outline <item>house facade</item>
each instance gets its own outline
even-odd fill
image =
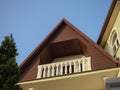
[[[107,17],[104,25],[99,38],[98,40],[98,44],[103,48],[114,57],[118,59],[120,59],[120,0],[113,0],[112,4]]]
[[[97,42],[100,46],[112,56],[115,58],[117,63],[119,64],[120,62],[120,0],[113,0],[112,4],[106,19],[103,27]],[[105,80],[106,84],[105,84],[106,86],[106,88],[105,86],[106,90],[120,90],[120,77],[112,77],[110,78],[109,78]]]
[[[110,79],[114,77],[118,77],[120,76],[119,67],[119,63],[116,58],[113,57],[120,54],[117,54],[118,50],[117,43],[117,41],[119,45],[119,40],[115,39],[116,40],[112,47],[117,47],[117,50],[113,56],[111,53],[105,52],[110,49],[106,45],[106,44],[109,40],[106,39],[106,41],[104,44],[102,40],[104,38],[104,34],[103,37],[100,33],[100,36],[98,40],[98,44],[93,41],[68,21],[66,19],[62,19],[60,23],[49,33],[46,37],[21,64],[20,67],[21,73],[21,77],[18,84],[19,85],[21,86],[23,90],[75,90],[106,90],[104,89],[110,90],[107,88],[111,87],[109,83]],[[114,31],[117,32],[117,36],[118,38],[120,34],[119,30]],[[117,0],[112,3],[111,7],[117,3]],[[119,20],[114,22],[119,22],[120,15],[116,15]],[[115,24],[115,26],[118,30],[117,25],[119,24]],[[108,30],[104,30],[105,33]],[[114,12],[109,11],[112,13]]]

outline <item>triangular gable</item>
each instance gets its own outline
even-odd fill
[[[30,58],[34,57],[35,55],[40,53],[51,41],[54,42],[62,41],[63,40],[64,42],[65,38],[67,40],[75,38],[77,34],[77,38],[79,36],[81,36],[87,40],[87,41],[92,42],[94,41],[91,40],[86,36],[70,23],[65,19],[63,18],[59,24],[51,31],[43,41],[39,44],[27,58],[26,58],[20,65],[21,70],[25,64],[29,62],[30,62]],[[64,30],[62,27],[64,26],[66,26],[66,28]],[[68,29],[66,31],[66,29],[67,28],[70,28]],[[66,34],[67,32],[67,36]],[[61,38],[62,37],[64,38]],[[52,40],[53,39],[55,40]]]
[[[62,44],[62,45],[66,46],[66,45],[74,43],[73,46],[76,47],[78,47],[71,51],[74,53],[70,53],[66,51],[65,53],[69,53],[66,55],[69,55],[75,53],[81,53],[80,49],[81,50],[82,48],[82,53],[86,54],[86,56],[90,56],[92,59],[92,66],[93,70],[99,69],[103,69],[112,67],[116,67],[116,65],[113,58],[106,52],[94,42],[90,39],[84,34],[75,27],[65,19],[62,19],[62,20],[53,30],[36,48],[23,62],[20,66],[21,73],[22,73],[21,77],[21,81],[23,81],[27,80],[36,79],[37,71],[37,67],[39,64],[46,63],[45,58],[47,60],[54,58],[50,56],[46,57],[44,56],[51,54],[48,50],[52,48],[53,49],[52,52],[54,54],[56,48],[54,49],[55,45],[57,47]],[[61,52],[59,55],[53,56],[56,57],[62,55],[61,53],[62,53],[63,53],[61,49]],[[42,62],[42,58],[44,58],[43,60]],[[52,45],[53,47],[50,46]],[[79,46],[80,44],[80,48]],[[68,48],[70,48],[69,46]],[[36,58],[38,59],[35,59]]]

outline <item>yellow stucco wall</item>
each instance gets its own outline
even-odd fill
[[[120,10],[119,13],[117,17],[114,25],[113,28],[116,28],[120,39]]]
[[[115,27],[118,33],[119,41],[120,39],[120,10],[119,13],[117,17],[116,21],[113,27],[114,29]],[[120,46],[116,54],[117,57],[120,57]]]
[[[118,34],[117,33],[119,42],[120,42],[120,10],[118,14],[118,15],[112,29],[114,29],[112,30],[111,31],[111,32],[107,41],[105,48],[105,50],[109,52],[109,50],[107,49],[111,48],[110,44],[110,40],[111,34],[113,30],[116,29],[116,30]],[[120,57],[120,46],[116,53],[116,56],[119,57]]]

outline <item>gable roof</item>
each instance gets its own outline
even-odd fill
[[[42,51],[49,42],[54,36],[58,31],[58,27],[59,29],[62,25],[66,24],[72,28],[74,29],[72,30],[74,30],[87,40],[91,42],[94,42],[86,36],[86,35],[81,32],[75,27],[64,18],[63,18],[57,26],[52,30],[42,42],[38,45],[26,59],[21,63],[19,67],[20,67],[21,70],[26,64],[26,63],[30,62],[30,58],[35,57],[33,56],[41,52],[38,51]]]
[[[19,67],[20,67],[21,70],[24,66],[24,64],[25,66],[27,62],[28,63],[30,58],[32,58],[36,53],[37,55],[39,50],[40,51],[44,50],[42,49],[47,45],[45,44],[49,44],[48,43],[54,35],[55,33],[56,35],[57,30],[61,25],[65,23],[66,24],[72,28],[74,29],[72,30],[74,30],[78,33],[84,38],[88,41],[95,47],[100,51],[106,55],[106,57],[107,55],[109,59],[109,57],[107,53],[106,53],[98,46],[97,45],[95,42],[90,39],[83,33],[75,27],[64,18],[60,21],[60,22],[48,35],[42,42],[38,45],[26,59],[21,63]],[[41,52],[39,52],[39,53],[40,53]]]
[[[72,25],[72,24],[67,21],[65,18],[62,19],[61,22],[51,31],[50,34],[48,34],[48,36],[34,49],[33,52],[21,63],[19,67],[21,71],[21,73],[26,70],[25,69],[28,67],[31,62],[34,62],[34,58],[37,56],[45,49],[45,47],[47,47],[48,44],[50,43],[51,40],[53,40],[55,38],[56,35],[59,36],[59,34],[60,34],[61,30],[60,29],[61,27],[65,25],[69,26],[73,31],[76,32],[80,37],[83,38],[84,40],[87,41],[89,45],[90,45],[91,47],[88,48],[91,49],[91,51],[90,50],[88,50],[90,54],[91,53],[91,54],[94,54],[93,56],[95,57],[92,57],[94,60],[95,61],[95,58],[96,60],[100,60],[95,62],[94,65],[95,67],[97,66],[95,64],[97,64],[97,65],[99,64],[99,67],[104,68],[104,67],[101,66],[103,65],[104,61],[109,63],[109,64],[104,64],[104,65],[108,65],[108,67],[114,67],[117,66],[116,62],[115,62],[114,58],[108,54],[107,52],[104,51],[100,46],[97,45],[94,41],[92,41],[91,39],[87,37],[85,34],[82,33],[80,30],[78,30],[75,26]],[[97,50],[99,53],[93,52]],[[99,55],[100,52],[102,54],[102,56]],[[101,59],[101,62],[103,62],[103,63],[99,63]],[[92,49],[91,47],[93,47],[95,50]],[[104,58],[106,58],[106,60],[103,60]],[[96,68],[96,69],[99,69],[99,68]],[[97,59],[100,58],[100,59]],[[98,62],[98,63],[95,63]],[[112,65],[112,66],[109,65]],[[95,55],[95,54],[97,54]],[[38,65],[36,64],[36,65]],[[38,67],[36,66],[36,67]],[[106,66],[105,66],[106,67]],[[34,71],[34,70],[33,70]],[[35,79],[35,78],[34,79]]]
[[[98,39],[97,42],[99,46],[101,42],[107,27],[113,12],[116,4],[117,2],[117,0],[113,0],[112,2],[109,10],[106,18],[103,26]]]

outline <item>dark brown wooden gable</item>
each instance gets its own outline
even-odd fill
[[[55,58],[67,56],[79,54],[83,54],[86,55],[87,53],[87,48],[85,44],[84,43],[86,42],[81,42],[82,38],[78,32],[73,29],[76,29],[70,26],[72,25],[69,25],[70,23],[66,21],[66,22],[63,23],[57,31],[58,31],[54,37],[50,42],[48,46],[45,48],[46,49],[42,51],[40,59],[40,64],[44,64],[52,62]]]
[[[57,42],[69,40],[79,38],[80,34],[79,36],[79,33],[75,32],[71,27],[65,24],[64,27],[62,27],[60,32],[59,35],[56,36],[52,42]]]
[[[71,24],[65,19],[63,19],[53,30],[43,41],[43,42],[39,44],[37,48],[32,52],[20,66],[21,72],[21,77],[20,81],[24,81],[29,80],[36,79],[37,73],[37,66],[40,64],[44,64],[52,62],[54,59],[55,58],[59,57],[72,55],[77,54],[84,54],[86,56],[90,56],[92,60],[92,70],[102,69],[114,67],[118,66],[114,63],[114,59],[100,47],[90,39],[84,34],[81,32],[75,27]]]

